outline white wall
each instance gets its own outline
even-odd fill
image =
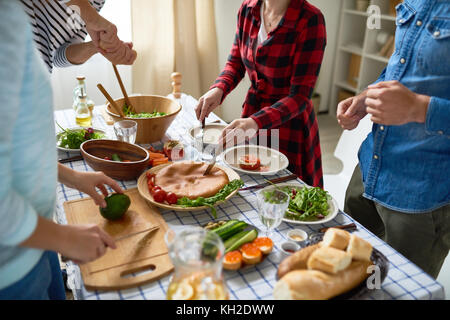
[[[237,14],[243,0],[215,0],[215,12],[219,60],[220,71],[224,67],[231,49],[234,39],[237,26]],[[251,86],[247,74],[245,78],[234,91],[230,93],[217,113],[226,121],[229,122],[240,117],[243,103],[248,89]]]
[[[121,98],[122,94],[114,73],[111,63],[100,54],[96,54],[83,65],[66,68],[54,68],[51,78],[53,87],[53,97],[55,109],[66,109],[72,107],[72,92],[77,83],[76,78],[79,74],[86,76],[87,92],[88,96],[97,104],[103,104],[106,100],[96,86],[100,82],[113,98]],[[115,24],[118,28],[118,34],[120,39],[127,42],[131,41],[131,23],[130,0],[107,0],[101,12],[102,16]],[[117,66],[128,93],[131,93],[131,66]]]

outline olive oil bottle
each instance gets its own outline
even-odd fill
[[[82,127],[91,127],[92,123],[92,116],[87,104],[87,97],[85,92],[83,88],[80,89],[80,94],[78,98],[78,102],[76,106],[75,114],[76,120],[76,124]]]

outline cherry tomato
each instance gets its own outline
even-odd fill
[[[154,193],[159,190],[162,190],[162,188],[158,186],[153,186],[151,190],[150,191],[151,195],[154,196]]]
[[[106,156],[105,158],[104,156],[104,160],[108,160],[111,161],[112,159],[111,158]]]
[[[178,199],[176,195],[174,193],[170,192],[167,194],[166,201],[169,203],[167,204],[173,205],[171,204],[176,204]]]
[[[155,191],[153,197],[155,201],[159,203],[163,203],[166,199],[167,195],[165,191],[161,189]]]

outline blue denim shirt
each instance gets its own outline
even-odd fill
[[[362,145],[359,152],[359,157],[365,190],[364,196],[390,209],[407,213],[418,213],[431,211],[450,203],[450,0],[406,0],[397,7],[395,51],[378,81],[397,80],[414,92],[432,97],[427,114],[426,123],[410,123],[399,126],[374,125],[372,131]]]

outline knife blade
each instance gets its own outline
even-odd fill
[[[140,231],[130,234],[119,237],[114,239],[116,242],[132,237],[142,233],[149,232],[149,233],[159,229],[159,226],[153,226],[153,227]]]

